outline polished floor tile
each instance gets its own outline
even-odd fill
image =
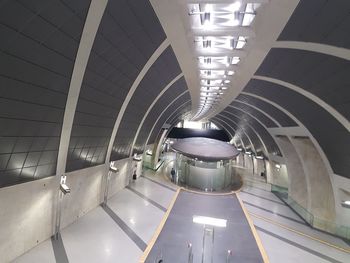
[[[101,262],[109,262],[114,263],[118,262],[122,263],[127,262],[137,262],[138,258],[141,256],[142,252],[136,245],[101,207],[98,207],[84,216],[80,219],[62,231],[62,237],[70,263],[78,263],[82,262],[86,263]]]
[[[147,201],[143,199],[131,191],[126,189],[125,189],[113,197],[108,201],[108,206],[130,227],[144,242],[148,243],[153,235],[164,215],[164,212]]]
[[[48,239],[21,256],[15,260],[13,261],[16,263],[37,263],[41,262],[50,263],[55,263],[56,261],[51,241],[51,239]]]
[[[137,179],[137,181],[132,183],[131,186],[132,187],[139,192],[151,199],[156,201],[161,205],[166,208],[168,207],[173,197],[174,193],[174,192],[166,188],[142,177]]]
[[[167,208],[175,194],[176,185],[172,184],[167,176],[173,165],[172,161],[166,160],[163,166],[157,171],[146,170],[143,175],[150,179],[140,178],[131,184],[132,190],[126,189],[121,190],[108,201],[108,205],[112,212],[120,219],[119,224],[102,208],[98,207],[91,211],[71,225],[62,230],[62,239],[69,261],[73,263],[84,262],[90,263],[97,262],[136,263],[142,254],[141,250],[130,236],[119,226],[123,224],[133,231],[136,236],[145,243],[149,242],[163,217],[164,213],[160,207]],[[346,263],[350,262],[350,253],[343,252],[279,226],[278,224],[343,248],[350,249],[350,246],[341,239],[313,229],[308,226],[288,207],[284,205],[273,193],[252,187],[244,187],[244,192],[238,193],[242,200],[246,202],[245,206],[250,213],[271,263],[281,263],[307,262],[313,263],[332,262],[337,263],[342,262]],[[19,263],[56,262],[51,240],[48,239],[14,261]],[[169,259],[169,263],[177,263],[176,259]],[[169,159],[174,157],[170,154]]]

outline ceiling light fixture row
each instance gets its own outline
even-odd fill
[[[200,79],[200,102],[197,114],[197,118],[203,115],[209,110],[218,107],[225,93],[225,91],[229,89],[232,84],[232,79],[240,64],[242,51],[235,51],[245,49],[249,37],[245,35],[243,28],[250,26],[256,15],[256,10],[262,4],[253,2],[249,4],[247,0],[237,0],[232,3],[194,3],[188,4],[188,13],[190,18],[195,51],[199,54],[198,59],[198,64]]]

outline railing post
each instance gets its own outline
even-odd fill
[[[232,251],[230,250],[228,250],[227,253],[226,263],[230,263],[231,261],[232,255]]]
[[[188,263],[193,263],[193,259],[192,244],[190,243],[188,243],[188,251],[189,249],[188,256]]]

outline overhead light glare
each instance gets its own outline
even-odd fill
[[[235,2],[232,4],[231,4],[229,8],[231,12],[234,12],[240,10],[241,4],[241,2],[237,1]]]
[[[347,201],[342,201],[341,203],[342,207],[346,208],[350,208],[350,200],[345,200]]]
[[[239,63],[240,59],[239,57],[232,57],[231,64],[235,65]]]
[[[193,223],[195,223],[205,225],[209,225],[219,227],[226,227],[227,223],[227,220],[223,219],[216,218],[203,216],[193,216]]]

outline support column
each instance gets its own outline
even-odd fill
[[[326,167],[319,153],[309,138],[294,137],[291,141],[294,146],[296,151],[298,154],[305,172],[308,189],[309,197],[308,211],[312,213],[316,218],[330,222],[334,222],[335,218],[335,200],[331,180]],[[326,230],[327,226],[317,220],[313,220],[316,227]]]

